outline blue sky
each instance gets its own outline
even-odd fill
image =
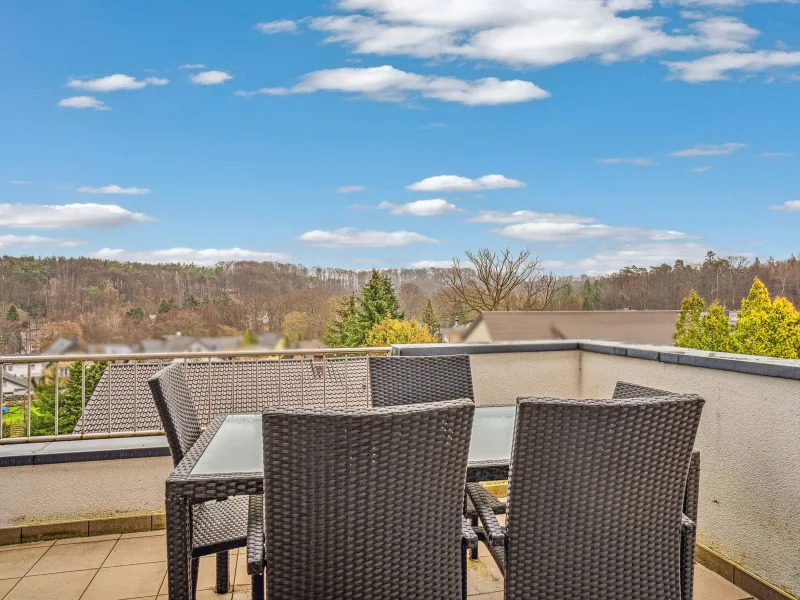
[[[150,261],[287,260],[304,264],[358,268],[436,264],[480,246],[528,248],[560,273],[601,273],[625,266],[700,259],[707,252],[784,257],[794,252],[800,218],[800,8],[795,2],[750,2],[746,0],[338,0],[328,3],[31,1],[4,5],[0,22],[0,253],[79,255]]]

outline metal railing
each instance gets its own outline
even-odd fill
[[[172,361],[183,360],[187,367],[187,375],[202,424],[221,412],[256,412],[266,405],[285,404],[327,406],[329,402],[342,406],[366,401],[366,356],[387,355],[391,349],[387,347],[281,350],[253,350],[114,354],[30,355],[0,356],[0,370],[3,376],[0,397],[0,445],[24,443],[158,435],[164,433],[146,382],[160,368]],[[87,365],[106,363],[101,375],[87,395]],[[72,375],[64,376],[62,369],[65,364],[73,367],[80,362],[80,394]],[[52,399],[52,421],[50,411],[42,412],[45,395]],[[27,375],[21,378],[18,370],[8,371],[7,366],[22,365]],[[32,375],[33,366],[41,364],[46,367],[38,378]],[[38,423],[36,430],[32,432],[32,422]],[[48,430],[46,434],[42,431],[42,422]],[[19,388],[24,378],[24,389]]]

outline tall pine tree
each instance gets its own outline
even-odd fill
[[[19,321],[19,317],[18,310],[15,304],[11,304],[7,312],[6,320],[14,322]]]
[[[428,297],[423,314],[422,321],[432,335],[438,339],[440,330],[440,320],[433,307],[432,301]]]

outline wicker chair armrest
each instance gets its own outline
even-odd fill
[[[681,530],[683,536],[686,533],[692,532],[694,535],[696,532],[696,525],[694,521],[690,519],[687,515],[683,514],[682,513]]]
[[[249,498],[247,540],[246,544],[247,550],[247,571],[249,575],[257,575],[263,573],[264,565],[265,539],[264,506],[263,505],[264,500],[262,495],[251,495]]]
[[[683,513],[681,527],[681,594],[682,600],[692,600],[693,596],[694,568],[696,533],[696,523]]]
[[[478,537],[475,531],[467,519],[462,517],[462,544],[465,549],[473,549],[478,547]]]
[[[480,520],[483,524],[484,533],[488,543],[493,546],[504,546],[506,537],[505,529],[499,523],[492,506],[487,502],[484,495],[481,490],[484,489],[477,483],[469,483],[466,487],[467,493],[475,506]],[[479,491],[476,486],[482,488]]]

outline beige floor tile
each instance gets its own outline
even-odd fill
[[[166,561],[166,539],[162,536],[147,536],[143,537],[120,539],[115,546],[104,563],[103,567],[119,566],[126,565]]]
[[[123,539],[135,538],[144,537],[165,536],[165,530],[160,530],[156,531],[148,531],[129,533],[122,534],[120,537]]]
[[[694,600],[740,600],[752,598],[750,594],[742,590],[721,576],[700,564],[695,564],[694,589]]]
[[[11,551],[21,549],[48,547],[52,546],[54,542],[52,539],[48,541],[32,542],[26,543],[3,546],[0,546],[0,553],[7,551]]]
[[[49,549],[50,545],[37,545],[33,547],[21,546],[13,550],[8,550],[0,553],[0,579],[16,578],[24,576]]]
[[[118,600],[147,597],[157,594],[166,570],[166,562],[119,566],[100,569],[92,581],[81,600]]]
[[[14,587],[4,600],[79,600],[97,571],[93,570],[85,570],[25,577]]]
[[[246,551],[240,553],[236,562],[236,571],[234,581],[234,590],[235,590],[243,586],[250,586],[251,582],[250,576],[247,572],[247,560]]]
[[[232,600],[251,600],[252,596],[252,591],[251,586],[242,586],[233,591]]]
[[[503,590],[504,581],[501,573],[484,544],[481,543],[479,549],[479,560],[475,561],[468,561],[467,585],[467,591],[469,595],[486,594]]]
[[[19,580],[18,578],[13,578],[15,579],[10,579],[0,580],[0,599],[4,598],[5,595],[17,584]]]
[[[198,579],[198,590],[207,589],[211,589],[216,587],[216,555],[202,557],[200,560],[200,567]],[[237,560],[237,554],[233,551],[229,557],[229,577],[230,587],[232,590],[235,580],[235,575]]]
[[[230,593],[220,595],[216,594],[213,590],[198,590],[196,600],[230,600],[233,595]]]
[[[106,558],[112,550],[116,542],[112,540],[80,544],[79,547],[73,544],[52,546],[33,567],[28,573],[28,576],[100,568]]]
[[[504,600],[504,591],[499,591],[497,592],[493,592],[486,594],[468,595],[468,598],[475,600]]]
[[[55,545],[65,545],[96,542],[103,541],[114,541],[120,538],[120,534],[107,534],[105,535],[93,536],[77,538],[68,538],[55,541]]]

